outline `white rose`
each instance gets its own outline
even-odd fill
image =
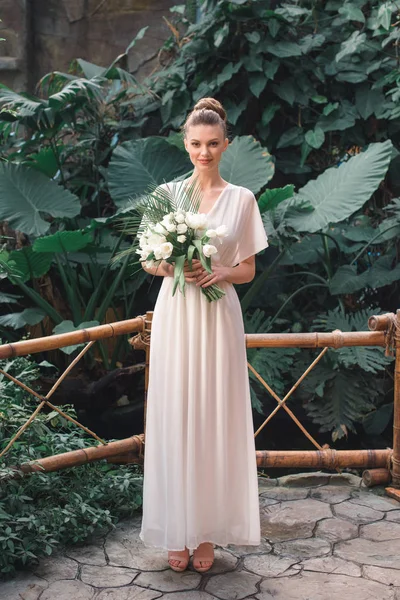
[[[165,226],[168,232],[175,232],[176,230],[176,225],[174,223],[170,222],[169,222],[165,224]]]
[[[187,232],[188,228],[188,226],[184,223],[182,223],[177,225],[177,233],[180,234],[185,234]]]
[[[203,248],[203,253],[206,257],[210,257],[218,252],[217,248],[213,245],[207,244],[205,244]]]
[[[161,256],[164,259],[166,259],[170,257],[173,251],[173,245],[169,242],[165,242],[160,246]],[[158,258],[157,255],[156,258]]]
[[[206,229],[207,225],[207,215],[203,213],[201,213],[197,215],[198,217],[198,221],[197,228],[200,229]]]
[[[189,228],[195,229],[197,226],[197,215],[189,212],[186,214],[185,221],[186,223]]]
[[[155,256],[156,260],[159,260],[163,258],[163,253],[161,247],[162,246],[157,246],[159,247],[155,247],[153,251]]]
[[[166,241],[166,237],[155,233],[154,233],[148,237],[148,245],[153,248],[159,246]]]
[[[139,240],[139,244],[140,248],[142,248],[148,244],[147,237],[144,235],[142,235]]]
[[[177,237],[177,241],[180,243],[185,243],[187,238],[186,237],[185,235],[180,235]]]
[[[154,229],[156,233],[160,234],[164,234],[165,233],[165,229],[162,223],[157,223]]]
[[[213,238],[217,236],[217,234],[216,230],[212,229],[210,229],[206,231],[205,235],[210,238]]]
[[[219,238],[223,238],[227,237],[228,233],[228,230],[226,226],[224,225],[222,225],[216,228],[216,234]]]
[[[185,215],[182,213],[176,213],[175,218],[176,222],[179,224],[183,224],[185,221]]]

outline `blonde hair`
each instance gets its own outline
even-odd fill
[[[227,115],[225,110],[220,102],[213,98],[201,98],[196,104],[191,112],[188,116],[183,126],[183,132],[186,137],[189,126],[203,125],[217,125],[221,126],[225,139],[227,136]]]

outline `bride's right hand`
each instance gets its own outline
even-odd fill
[[[201,261],[197,259],[193,259],[192,262],[192,271],[190,268],[188,263],[186,262],[183,270],[186,283],[196,283],[197,281],[197,276],[201,274],[203,270],[203,268],[201,264]]]

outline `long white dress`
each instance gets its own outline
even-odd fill
[[[186,285],[185,298],[179,290],[172,296],[173,277],[165,277],[155,307],[152,325],[145,447],[143,513],[140,537],[146,545],[172,550],[194,549],[202,542],[212,542],[217,545],[258,545],[260,541],[260,528],[256,460],[243,322],[240,304],[234,286],[226,282],[220,284],[226,293],[222,299],[209,303],[199,288],[192,284]],[[208,213],[208,228],[225,224],[229,232],[214,259],[227,266],[234,266],[269,246],[255,197],[247,188],[228,184]]]

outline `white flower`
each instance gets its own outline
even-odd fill
[[[163,254],[161,248],[161,246],[157,246],[159,247],[155,247],[153,251],[155,256],[156,260],[159,260],[163,258]]]
[[[178,224],[183,224],[185,221],[185,214],[179,212],[175,214],[175,219]]]
[[[195,229],[197,225],[197,215],[189,212],[186,214],[185,221],[187,225],[187,226],[193,229]]]
[[[180,243],[185,243],[187,238],[186,237],[185,235],[180,235],[177,237],[177,241]]]
[[[210,257],[218,252],[217,248],[214,245],[206,244],[203,247],[203,253],[206,257]]]
[[[148,245],[153,248],[159,246],[166,241],[166,240],[165,236],[160,235],[156,233],[152,233],[148,238]]]
[[[140,248],[141,248],[145,247],[148,243],[147,238],[145,235],[142,235],[139,240],[139,244]]]
[[[207,225],[207,216],[205,213],[201,213],[197,215],[198,217],[198,222],[197,229],[206,229]]]
[[[173,249],[173,245],[169,242],[164,242],[160,247],[161,252],[161,256],[164,260],[170,257],[172,253]]]
[[[169,222],[165,224],[165,226],[168,232],[175,232],[176,230],[176,225],[174,223],[170,222]]]
[[[148,261],[145,262],[145,267],[148,268],[152,268],[154,265],[154,261],[152,260]]]
[[[228,230],[226,226],[224,225],[220,225],[222,226],[217,227],[216,231],[216,235],[221,239],[227,237],[228,233]]]
[[[213,238],[217,236],[217,233],[215,229],[210,229],[206,231],[205,235],[210,238]]]
[[[160,234],[164,234],[165,233],[165,229],[162,223],[157,223],[154,229],[156,233]]]
[[[177,225],[177,233],[180,234],[185,234],[187,232],[188,228],[188,226],[184,223],[182,223]]]

